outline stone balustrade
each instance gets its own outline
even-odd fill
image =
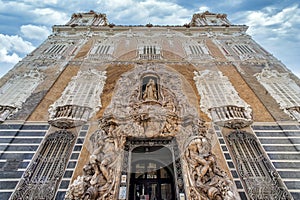
[[[140,54],[140,59],[145,60],[160,60],[161,59],[161,55],[159,54]]]
[[[227,106],[214,107],[209,109],[212,117],[212,119],[217,125],[230,128],[242,128],[248,126],[253,123],[251,113],[244,108],[246,107],[240,107],[232,105],[225,105]]]
[[[59,128],[71,128],[73,127],[80,126],[86,123],[89,118],[91,111],[92,113],[92,108],[83,106],[75,105],[65,105],[63,106],[58,106],[54,109],[52,114],[50,115],[49,124]]]

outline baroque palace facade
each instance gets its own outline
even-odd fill
[[[53,25],[53,33],[36,49],[28,55],[0,80],[0,199],[85,199],[171,200],[230,199],[300,199],[300,80],[279,61],[254,41],[246,32],[248,26],[231,24],[225,14],[204,13],[194,14],[190,23],[178,26],[155,26],[151,24],[136,26],[115,25],[107,21],[106,14],[91,12],[74,14],[67,25]]]

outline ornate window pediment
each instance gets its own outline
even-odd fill
[[[20,109],[26,100],[32,93],[42,80],[43,76],[36,70],[32,70],[22,75],[17,75],[12,78],[7,82],[0,88],[0,122],[5,120],[11,113]]]
[[[270,68],[264,68],[261,73],[255,75],[257,79],[265,88],[268,92],[276,101],[285,112],[293,118],[299,121],[300,121],[300,87],[290,78],[289,77],[287,73],[279,73],[279,72],[275,70],[271,70]]]
[[[99,71],[93,70],[87,70],[83,72],[81,70],[76,77],[73,77],[71,81],[64,91],[61,97],[51,106],[49,110],[50,116],[49,123],[55,126],[60,127],[70,127],[79,126],[85,123],[89,119],[90,115],[97,111],[102,106],[101,103],[100,96],[102,93],[106,78],[106,72]]]
[[[234,88],[230,82],[227,77],[223,76],[220,71],[216,71],[204,70],[205,71],[194,72],[195,75],[194,78],[199,94],[201,97],[200,106],[202,110],[218,125],[227,127],[232,128],[238,128],[247,126],[252,123],[252,111],[249,105],[240,98],[237,92]]]

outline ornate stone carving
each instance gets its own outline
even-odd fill
[[[211,140],[207,136],[207,130],[201,120],[193,121],[193,134],[188,137],[185,141],[185,145],[183,147],[185,166],[187,171],[188,185],[188,199],[198,200],[203,199],[235,199],[232,186],[234,186],[232,182],[225,172],[220,169],[217,164],[217,159],[215,155],[211,151]]]
[[[255,136],[251,134],[244,131],[234,131],[226,138],[229,144],[228,147],[232,149],[233,157],[236,163],[236,168],[245,188],[250,199],[281,199],[288,200],[293,199],[285,187],[278,174],[267,157],[263,152],[262,148]]]
[[[75,13],[73,14],[71,20],[65,25],[69,25],[73,27],[78,26],[107,26],[108,24],[107,18],[105,14],[99,13],[97,13],[92,10],[90,12],[84,13]]]
[[[22,75],[16,75],[3,85],[0,89],[0,122],[2,122],[8,117],[14,113],[21,109],[23,104],[26,100],[33,92],[40,82],[42,81],[43,77],[37,70],[34,69],[30,71],[29,72]]]
[[[227,26],[231,25],[227,18],[227,15],[225,14],[219,14],[211,13],[208,11],[206,11],[206,12],[194,14],[191,22],[190,23],[191,26],[205,26],[209,25],[222,26]]]
[[[50,115],[49,123],[54,126],[61,128],[70,128],[74,127],[79,126],[86,123],[90,116],[92,114],[98,110],[101,106],[100,96],[102,92],[105,83],[106,77],[106,72],[102,72],[94,70],[88,70],[83,72],[79,72],[77,76],[73,77],[71,81],[64,91],[62,95],[54,104],[50,106],[49,111]]]
[[[268,67],[267,67],[262,70],[262,72],[255,75],[257,79],[265,88],[268,92],[276,101],[279,104],[280,108],[284,110],[284,112],[291,116],[294,119],[300,122],[300,88],[290,77],[289,79],[288,73],[280,73],[276,70],[272,70]]]
[[[197,120],[197,112],[188,102],[180,87],[181,83],[180,77],[175,73],[170,73],[168,68],[161,64],[147,64],[145,65],[139,65],[133,70],[122,75],[117,83],[111,103],[107,108],[99,122],[99,129],[90,137],[90,148],[91,156],[89,162],[84,168],[84,175],[76,180],[69,188],[66,197],[68,199],[117,199],[118,191],[120,184],[120,177],[127,174],[128,158],[130,150],[130,146],[139,145],[159,145],[161,141],[164,147],[176,139],[176,145],[178,141],[178,148],[173,148],[175,157],[174,162],[176,175],[177,191],[184,195],[185,191],[185,184],[188,184],[188,188],[194,188],[195,192],[201,193],[206,192],[205,195],[211,198],[211,199],[221,192],[221,198],[229,196],[229,183],[217,166],[214,155],[211,154],[211,147],[208,148],[209,156],[203,155],[203,160],[207,159],[206,172],[202,171],[203,177],[201,180],[204,186],[196,185],[195,172],[185,164],[186,168],[182,169],[181,161],[182,155],[184,159],[194,159],[187,155],[186,150],[192,138],[195,134],[204,141],[207,130],[202,120]],[[182,175],[183,171],[189,171],[189,178],[190,182]],[[153,89],[146,89],[149,82]],[[224,188],[221,189],[220,183]],[[121,165],[123,159],[123,168]],[[193,168],[201,167],[200,165]],[[217,189],[209,189],[213,187]]]
[[[241,99],[236,91],[230,82],[227,77],[223,76],[221,72],[217,71],[203,70],[205,71],[194,72],[195,76],[194,78],[199,94],[201,98],[200,104],[201,110],[208,114],[208,115],[217,125],[226,127],[231,128],[240,128],[248,126],[252,123],[252,111],[249,105]]]
[[[111,119],[107,119],[100,122],[100,129],[93,134],[90,139],[92,146],[92,153],[89,159],[88,164],[84,166],[83,172],[83,176],[79,176],[69,188],[66,195],[66,199],[115,199],[117,191],[116,189],[119,182],[118,178],[122,156],[122,148],[123,150],[125,140],[124,139],[115,128],[118,125]]]
[[[74,146],[76,137],[70,132],[62,130],[49,134],[45,139],[41,145],[37,153],[27,169],[24,173],[22,178],[17,186],[15,191],[12,195],[10,199],[12,200],[27,199],[41,199],[50,200],[54,199],[57,190],[62,177],[65,171],[66,166],[73,147]]]

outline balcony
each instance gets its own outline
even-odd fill
[[[240,107],[232,105],[225,105],[227,106],[215,107],[209,109],[213,122],[218,125],[221,126],[233,129],[246,127],[252,124],[253,123],[251,111],[246,110],[245,107]]]
[[[71,128],[75,127],[80,126],[86,123],[89,118],[91,111],[92,113],[92,108],[83,106],[73,105],[65,105],[61,106],[58,106],[53,109],[50,114],[49,124],[59,128]]]

